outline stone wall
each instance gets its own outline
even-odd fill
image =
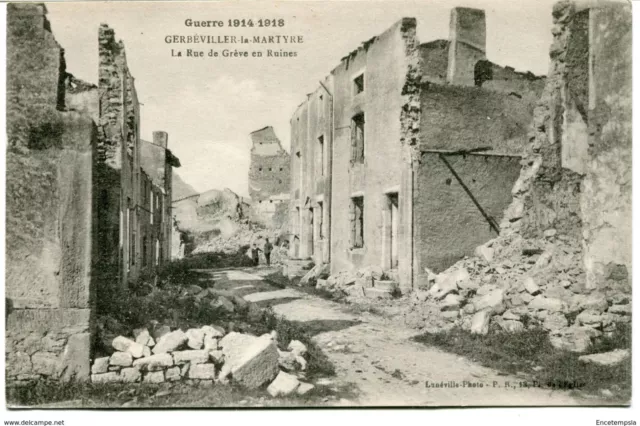
[[[99,132],[97,151],[96,177],[99,208],[97,220],[101,229],[97,236],[100,238],[97,273],[100,281],[99,292],[116,292],[125,290],[131,281],[137,280],[141,267],[140,234],[138,230],[139,213],[136,208],[140,203],[140,167],[139,106],[133,78],[129,72],[123,42],[116,40],[114,30],[102,23],[98,33],[99,51],[98,90],[100,115],[98,120]]]
[[[67,77],[63,51],[53,37],[44,4],[12,4],[8,6],[7,25],[7,191],[6,208],[7,222],[6,245],[6,382],[13,384],[38,379],[87,380],[89,373],[92,310],[95,301],[92,280],[92,190],[94,151],[96,140],[96,129],[91,117],[82,111],[67,109],[65,102],[65,81]]]
[[[285,194],[289,192],[290,176],[290,160],[289,155],[283,148],[272,127],[269,126],[251,133],[252,146],[251,153],[251,161],[249,173],[249,194],[254,204],[259,204],[261,201],[268,200],[270,196],[281,194]]]

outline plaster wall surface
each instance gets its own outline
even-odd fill
[[[425,276],[424,267],[438,274],[465,256],[472,256],[476,247],[497,236],[499,227],[493,228],[485,214],[498,224],[502,217],[504,211],[511,201],[511,189],[520,172],[520,156],[479,155],[443,155],[432,153],[424,153],[416,177],[414,201],[414,240],[416,244],[416,258],[414,270],[416,282],[424,281]],[[458,176],[453,174],[446,163],[448,163]],[[465,191],[463,184],[471,194]]]
[[[401,204],[407,194],[403,192],[402,178],[404,169],[409,167],[403,160],[400,119],[403,102],[402,93],[408,70],[408,46],[418,46],[415,37],[416,19],[405,18],[345,58],[333,72],[334,108],[335,130],[332,161],[331,254],[331,272],[335,273],[343,270],[353,270],[368,265],[383,265],[384,215],[388,194],[397,194]],[[353,196],[362,196],[364,200],[364,243],[362,248],[354,248],[351,239],[350,203]],[[360,163],[350,161],[352,119],[359,113],[364,113],[364,161]],[[354,94],[354,79],[364,72],[364,92]],[[400,268],[404,267],[402,263],[411,261],[411,257],[399,252]],[[407,212],[402,209],[398,212],[400,222],[408,219]],[[398,250],[405,250],[402,244]]]

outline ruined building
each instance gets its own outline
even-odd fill
[[[170,244],[171,168],[180,164],[166,148],[167,134],[156,131],[152,148],[145,147],[139,136],[139,106],[133,79],[128,69],[122,42],[116,42],[113,30],[103,24],[99,30],[99,86],[78,80],[66,71],[64,52],[53,36],[44,4],[9,4],[7,19],[7,125],[8,139],[7,162],[7,229],[6,290],[7,318],[6,341],[7,353],[6,368],[8,381],[17,383],[41,379],[88,380],[93,330],[91,325],[97,309],[113,300],[110,296],[124,291],[144,272],[152,274],[157,264],[168,258]]]
[[[422,44],[416,38],[416,19],[404,18],[345,57],[296,110],[291,120],[291,174],[290,231],[293,237],[289,255],[294,259],[312,259],[317,263],[329,263],[331,274],[371,266],[380,267],[405,290],[413,288],[424,276],[426,269],[440,272],[466,255],[473,254],[475,247],[497,235],[504,211],[511,201],[511,190],[520,172],[520,163],[535,102],[544,86],[544,79],[490,62],[486,57],[486,28],[484,11],[457,7],[451,14],[449,40],[438,40]]]
[[[604,3],[600,5],[582,5],[578,2],[563,1],[556,4],[553,11],[554,25],[554,40],[550,50],[551,62],[548,81],[535,111],[533,127],[521,174],[513,190],[513,199],[502,223],[503,235],[518,234],[526,238],[539,238],[552,230],[565,241],[572,244],[583,259],[585,276],[582,290],[616,290],[631,293],[631,246],[632,116],[631,99],[632,43],[631,6],[625,3]]]
[[[269,126],[250,133],[252,143],[251,154],[251,161],[249,173],[249,193],[252,204],[253,219],[268,226],[279,228],[286,224],[286,214],[288,209],[290,177],[290,160],[289,155],[283,148],[272,127]]]

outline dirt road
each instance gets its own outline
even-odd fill
[[[291,288],[279,289],[263,278],[271,271],[259,268],[207,271],[215,283],[213,287],[232,290],[261,306],[272,306],[275,312],[290,320],[302,323],[314,335],[313,339],[326,353],[336,367],[337,377],[332,379],[336,384],[352,386],[356,395],[352,400],[342,400],[340,404],[368,406],[484,406],[533,405],[574,405],[583,403],[570,396],[568,392],[522,386],[527,379],[503,375],[456,355],[444,352],[412,341],[415,331],[403,328],[382,317],[368,313],[354,314],[344,305],[307,294]]]

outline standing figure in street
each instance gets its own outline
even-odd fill
[[[271,253],[273,249],[273,245],[270,242],[268,238],[266,238],[266,240],[263,251],[265,256],[267,266],[270,266],[270,259]]]
[[[258,266],[259,264],[259,252],[262,251],[254,242],[251,250],[254,266]]]

